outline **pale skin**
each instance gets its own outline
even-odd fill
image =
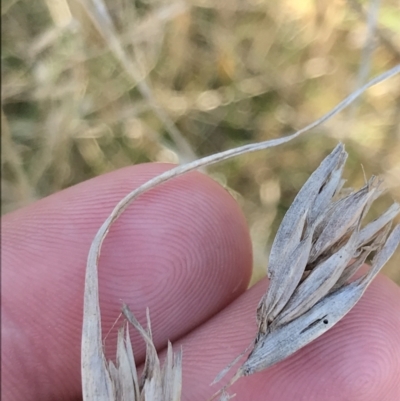
[[[268,286],[265,280],[246,291],[252,268],[251,244],[245,219],[237,204],[223,188],[201,173],[190,173],[155,189],[135,201],[113,226],[104,244],[99,269],[101,308],[104,334],[108,333],[119,315],[122,302],[127,303],[140,321],[144,323],[145,308],[149,306],[156,345],[162,353],[168,338],[183,349],[183,401],[204,401],[220,387],[209,385],[218,372],[247,347],[256,334],[255,307]],[[123,169],[91,180],[51,196],[3,217],[2,225],[2,400],[81,400],[80,363],[80,344],[85,266],[90,243],[99,227],[115,205],[124,195],[150,178],[168,169],[171,165],[147,164]],[[297,399],[325,401],[394,401],[400,398],[400,310],[400,288],[387,278],[378,276],[356,307],[330,331],[288,359],[263,372],[239,380],[229,392],[237,394],[237,401],[263,400],[286,401]],[[137,334],[131,331],[136,359],[139,364],[144,360],[144,346]],[[108,358],[115,354],[115,328],[106,338]]]

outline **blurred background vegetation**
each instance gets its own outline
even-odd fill
[[[400,10],[397,0],[332,0],[302,1],[232,0],[220,2],[208,0],[2,0],[2,213],[9,212],[69,186],[121,167],[144,162],[182,162],[248,143],[280,137],[301,128],[326,112],[369,78],[400,63]],[[208,168],[207,173],[230,190],[243,209],[250,227],[254,249],[254,282],[264,274],[269,247],[280,220],[307,177],[340,140],[344,142],[350,155],[345,171],[350,187],[364,184],[364,175],[378,174],[384,177],[389,193],[372,208],[370,219],[387,208],[393,198],[400,202],[400,80],[397,76],[370,89],[354,105],[311,133],[280,147],[243,156]],[[399,249],[384,271],[400,284],[400,253]]]

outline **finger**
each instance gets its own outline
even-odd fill
[[[392,401],[400,399],[400,344],[399,340],[400,324],[400,289],[384,276],[378,276],[354,309],[329,331],[287,359],[268,369],[248,377],[241,378],[228,390],[229,394],[237,394],[236,399],[243,401],[271,400],[278,401],[307,400],[330,401],[370,401],[383,400]],[[198,401],[207,399],[228,381],[228,377],[210,388],[210,384],[221,370],[226,366],[250,344],[256,334],[255,319],[255,310],[258,302],[265,290],[266,284],[265,280],[248,291],[219,314],[176,344],[183,347],[183,400]]]
[[[107,333],[119,315],[122,302],[126,302],[143,324],[146,306],[150,308],[155,342],[158,347],[164,346],[167,339],[177,339],[219,311],[246,289],[251,273],[251,245],[244,218],[235,202],[225,190],[201,173],[191,173],[171,181],[148,192],[135,201],[112,227],[103,247],[99,265],[100,297],[103,326],[103,335]],[[168,169],[172,165],[148,164],[124,169],[91,180],[44,199],[3,219],[3,275],[2,279],[3,345],[3,391],[12,400],[31,399],[69,399],[80,394],[80,345],[85,265],[90,244],[96,232],[117,202],[130,191],[152,177]],[[136,335],[132,341],[138,361],[143,360],[144,348]],[[110,357],[114,355],[116,341],[114,332],[107,337],[106,348]]]

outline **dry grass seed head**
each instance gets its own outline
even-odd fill
[[[382,192],[381,183],[376,177],[372,177],[364,187],[338,200],[333,200],[341,181],[341,174],[347,155],[342,144],[339,144],[311,176],[299,193],[284,218],[275,238],[271,252],[269,270],[270,284],[267,292],[261,300],[257,310],[258,332],[255,339],[253,349],[247,359],[230,382],[230,385],[240,377],[254,373],[269,367],[287,357],[323,334],[347,314],[360,298],[369,284],[393,253],[400,242],[400,225],[396,226],[390,234],[391,221],[400,211],[400,206],[396,202],[381,216],[361,229],[361,222],[372,203]],[[371,252],[375,252],[371,268],[365,275],[351,282],[349,280]]]

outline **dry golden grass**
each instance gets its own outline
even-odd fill
[[[119,0],[106,2],[107,14],[100,13],[102,2],[95,0],[45,1],[9,0],[3,2],[2,46],[2,206],[5,213],[84,180],[124,166],[148,161],[173,162],[185,161],[243,144],[283,136],[311,122],[331,108],[359,85],[366,75],[375,75],[400,62],[399,11],[395,0],[382,2],[373,39],[369,39],[366,10],[355,1],[285,1],[275,3],[257,0],[218,2],[209,0],[163,1],[159,0],[135,1]],[[348,185],[361,186],[364,180],[363,167],[367,176],[379,173],[389,187],[389,194],[370,213],[373,219],[391,203],[391,197],[400,201],[400,78],[396,77],[371,89],[352,107],[312,133],[282,147],[234,159],[209,169],[208,173],[231,190],[247,216],[253,239],[255,268],[254,281],[264,275],[269,245],[279,223],[299,189],[326,154],[341,140],[350,154],[347,171]],[[383,271],[400,284],[400,255],[398,251]]]

